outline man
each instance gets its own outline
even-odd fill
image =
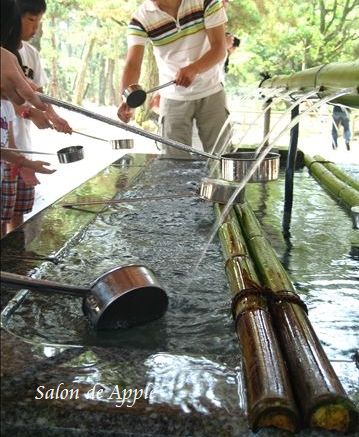
[[[332,130],[332,146],[334,150],[338,148],[337,140],[338,138],[338,130],[341,124],[343,126],[345,143],[348,151],[350,150],[350,145],[351,133],[349,123],[349,110],[344,107],[338,105],[334,105],[332,117],[333,117]]]
[[[152,42],[161,84],[174,80],[176,84],[161,91],[161,103],[160,114],[162,136],[191,145],[193,120],[196,120],[201,141],[206,152],[210,152],[215,144],[219,133],[228,116],[225,95],[221,80],[223,64],[226,53],[226,45],[224,28],[226,17],[222,0],[145,0],[133,16],[128,29],[128,52],[121,82],[121,92],[129,86],[139,81],[140,77],[145,45],[148,40]],[[123,101],[118,110],[118,117],[126,123],[130,120],[135,111]],[[165,147],[166,156],[181,159],[189,159],[188,153]]]

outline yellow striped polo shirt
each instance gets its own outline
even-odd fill
[[[128,33],[127,38],[129,47],[135,45],[145,45],[148,40],[152,42],[159,71],[160,83],[164,83],[173,80],[178,70],[194,62],[209,50],[210,46],[206,31],[208,29],[222,25],[227,21],[226,15],[223,7],[222,0],[182,0],[176,19],[163,11],[151,0],[145,0],[140,7],[133,15],[128,27]],[[162,95],[168,98],[178,100],[193,100],[209,96],[222,89],[221,81],[222,77],[222,64],[220,63],[205,72],[198,75],[190,87],[172,86],[163,90]]]

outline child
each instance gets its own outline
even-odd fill
[[[25,76],[32,80],[37,87],[40,92],[47,81],[46,75],[42,67],[38,51],[27,42],[36,34],[43,15],[46,10],[46,4],[45,0],[17,0],[21,19],[20,41],[17,53],[19,55]],[[54,127],[57,131],[67,133],[72,133],[72,130],[68,123],[58,115],[49,104],[47,111],[41,111],[27,104],[20,106],[15,106],[16,116],[13,127],[15,143],[19,149],[26,150],[32,150],[30,132],[31,120],[39,128],[41,129]],[[32,211],[35,195],[35,191],[34,186],[25,183],[21,175],[13,171],[11,166],[5,165],[2,186],[2,197],[11,207],[8,211],[13,211],[13,217],[8,214],[1,219],[8,221],[8,233],[23,223],[23,215]]]
[[[3,173],[4,167],[11,168],[12,172],[20,174],[25,184],[28,184],[32,186],[37,185],[39,182],[35,175],[35,172],[50,174],[56,171],[44,167],[49,163],[41,161],[31,161],[24,156],[6,149],[8,147],[15,148],[12,126],[12,123],[15,116],[14,110],[12,104],[5,100],[1,99],[0,133],[1,143],[1,182],[3,182]],[[12,216],[13,212],[10,205],[7,204],[7,198],[3,198],[3,190],[1,193],[1,217]],[[1,237],[7,234],[7,224],[6,220],[1,219]],[[9,161],[13,164],[10,166]]]

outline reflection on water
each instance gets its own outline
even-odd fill
[[[59,296],[48,297],[29,292],[26,300],[6,323],[7,328],[25,337],[54,344],[85,345],[102,344],[118,346],[136,344],[145,349],[157,348],[187,352],[197,352],[197,341],[211,353],[229,353],[238,351],[236,340],[232,330],[232,321],[229,316],[230,298],[218,241],[212,244],[206,259],[194,278],[191,277],[191,270],[207,238],[208,231],[214,218],[211,204],[203,202],[195,197],[177,198],[154,201],[113,205],[90,225],[74,247],[70,247],[63,256],[64,260],[59,266],[44,265],[42,276],[61,282],[87,285],[103,273],[116,266],[141,263],[152,269],[169,295],[169,310],[162,319],[126,332],[96,333],[88,325],[81,311],[82,300],[71,297]],[[192,192],[200,179],[204,168],[204,162],[193,163],[193,169],[187,169],[189,164],[157,161],[126,196],[141,197],[163,194],[170,195],[185,191]],[[195,343],[189,334],[197,332]]]
[[[230,314],[230,296],[218,240],[212,242],[203,261],[192,278],[193,269],[207,241],[215,219],[211,204],[193,197],[113,205],[89,225],[73,247],[67,247],[60,265],[44,264],[39,272],[42,277],[73,284],[88,285],[104,272],[118,265],[141,263],[152,269],[168,293],[170,306],[164,317],[147,325],[116,332],[96,332],[90,328],[81,310],[81,299],[62,296],[47,297],[29,293],[13,307],[14,312],[3,315],[3,324],[7,330],[30,342],[45,344],[43,355],[55,356],[54,345],[88,346],[67,359],[62,367],[57,369],[59,380],[71,370],[77,384],[102,384],[107,392],[113,390],[113,386],[146,388],[151,383],[154,388],[150,401],[151,406],[168,405],[179,408],[183,413],[211,414],[215,409],[223,412],[227,424],[242,421],[242,425],[225,435],[244,435],[243,412],[245,408],[240,368],[239,348]],[[246,193],[279,257],[286,266],[300,295],[309,308],[309,317],[345,388],[351,393],[357,389],[357,378],[352,356],[358,347],[358,261],[350,257],[351,242],[355,237],[349,214],[336,204],[304,170],[295,174],[293,211],[290,242],[284,240],[281,233],[281,222],[284,194],[284,177],[268,184],[248,184]],[[204,173],[205,162],[177,162],[160,160],[152,163],[127,196],[137,197],[195,192]]]
[[[151,399],[152,404],[165,404],[178,405],[186,414],[194,410],[205,414],[210,412],[214,408],[223,408],[230,412],[239,408],[238,406],[244,410],[245,404],[245,400],[243,394],[243,388],[240,380],[238,380],[238,373],[221,364],[204,358],[205,357],[198,358],[185,356],[160,353],[151,356],[144,362],[148,369],[147,376],[153,388]]]
[[[252,196],[253,206],[263,225],[266,232],[278,255],[290,274],[299,293],[309,308],[309,317],[330,359],[342,360],[350,360],[355,351],[359,348],[359,308],[358,304],[359,290],[359,262],[350,255],[352,241],[358,238],[357,231],[353,230],[349,213],[332,199],[305,170],[295,173],[294,186],[294,198],[290,241],[285,241],[281,235],[280,222],[283,209],[284,187],[283,180],[275,184],[268,184],[265,188],[252,185],[248,189],[247,196]],[[352,166],[350,173],[354,175],[358,168]],[[263,200],[263,189],[267,195]],[[265,200],[265,210],[262,208]]]

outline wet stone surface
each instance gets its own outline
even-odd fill
[[[81,310],[82,299],[62,296],[49,297],[23,291],[11,302],[5,289],[6,300],[2,315],[2,426],[4,435],[72,435],[160,436],[254,436],[248,427],[239,348],[230,313],[230,298],[219,241],[215,238],[198,267],[197,263],[208,241],[215,220],[212,205],[197,198],[196,192],[202,177],[207,176],[204,162],[154,160],[116,197],[149,198],[141,201],[108,206],[97,215],[79,211],[75,214],[91,215],[88,225],[61,251],[59,263],[43,262],[35,271],[36,276],[76,285],[88,285],[103,273],[117,266],[141,263],[152,269],[168,294],[169,306],[165,316],[159,320],[126,331],[96,332],[89,326]],[[358,291],[357,273],[358,261],[350,257],[349,252],[353,232],[348,215],[303,171],[295,174],[295,195],[302,200],[294,203],[291,241],[283,241],[280,224],[284,186],[283,177],[271,184],[254,184],[246,188],[246,193],[280,259],[291,275],[300,295],[309,307],[309,317],[345,389],[358,406],[357,370],[351,357],[357,347],[358,327],[354,309]],[[288,434],[276,430],[262,429],[257,436],[284,436]],[[335,436],[327,432],[304,430],[299,436]],[[77,389],[77,398],[54,398],[57,394]],[[150,200],[153,196],[167,196],[161,199]]]
[[[109,206],[93,220],[61,254],[61,264],[42,263],[35,276],[72,284],[87,285],[103,273],[115,267],[130,264],[143,264],[152,269],[169,296],[169,307],[164,317],[154,322],[125,331],[97,332],[90,327],[81,310],[82,299],[55,295],[51,297],[31,292],[18,293],[17,301],[9,301],[2,316],[3,326],[10,334],[2,333],[9,348],[3,349],[5,366],[2,387],[5,401],[9,406],[20,402],[25,413],[20,417],[7,411],[5,423],[18,429],[30,421],[34,429],[65,427],[84,429],[90,428],[92,415],[107,416],[106,433],[120,421],[124,435],[244,435],[236,430],[239,421],[246,430],[239,350],[230,315],[230,297],[218,239],[211,244],[201,265],[196,266],[214,222],[212,205],[197,198],[196,189],[205,171],[203,162],[187,162],[160,160],[151,162],[124,197],[184,196]],[[79,389],[79,399],[33,399],[44,395],[46,389],[56,389],[62,382],[61,389]],[[116,390],[134,388],[146,390],[152,397],[130,400],[120,407]],[[89,399],[86,393],[93,388],[105,390],[98,399]],[[90,415],[80,424],[75,417],[77,408]],[[21,343],[18,350],[14,345]]]

